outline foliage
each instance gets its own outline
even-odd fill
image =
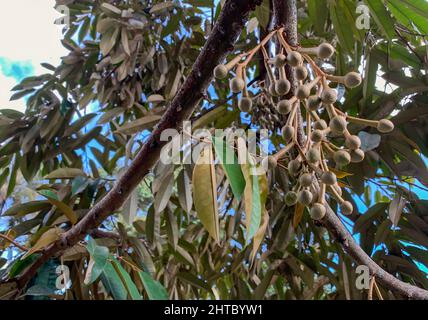
[[[1,262],[0,276],[5,280],[21,275],[40,249],[53,241],[84,216],[108,191],[135,154],[177,93],[203,46],[221,10],[221,4],[210,0],[164,1],[111,1],[57,0],[71,9],[71,27],[65,30],[62,43],[70,52],[57,67],[44,64],[47,74],[25,79],[14,89],[13,99],[27,97],[26,113],[0,108],[0,184],[3,203],[2,220],[8,226],[3,234],[32,250],[26,254],[5,239],[0,239],[0,250],[7,259]],[[98,233],[64,252],[60,262],[69,267],[72,285],[65,296],[56,294],[54,298],[81,299],[195,299],[336,299],[365,297],[365,293],[355,288],[355,263],[327,231],[312,220],[302,206],[286,207],[283,197],[290,187],[289,178],[280,166],[257,179],[251,173],[251,166],[230,165],[158,164],[120,211],[102,224]],[[428,290],[427,277],[421,266],[428,267],[428,201],[419,199],[419,191],[428,187],[428,173],[425,162],[428,155],[427,34],[427,4],[423,1],[366,1],[373,17],[370,30],[359,30],[356,25],[355,1],[299,0],[299,38],[301,47],[312,47],[328,40],[336,49],[336,56],[322,67],[340,75],[356,70],[363,71],[362,85],[347,91],[338,85],[338,107],[350,115],[376,120],[388,118],[395,124],[395,131],[380,135],[370,127],[354,124],[348,127],[351,133],[360,137],[367,154],[363,162],[351,164],[337,174],[344,191],[342,196],[359,210],[344,219],[366,253],[392,275]],[[193,126],[201,128],[265,128],[279,117],[274,113],[265,119],[256,111],[248,115],[238,111],[238,95],[230,95],[228,81],[214,81],[192,117]],[[257,45],[261,28],[269,26],[269,1],[265,0],[255,12],[227,61]],[[269,135],[276,153],[284,146],[280,130],[272,130]],[[0,285],[0,297],[8,297],[15,288],[6,283]],[[261,67],[256,58],[246,68],[256,77]],[[210,156],[222,160],[224,150],[216,145]],[[381,287],[382,296],[393,298],[394,294]],[[338,205],[332,198],[330,204],[337,213]]]

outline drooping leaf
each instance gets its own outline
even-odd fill
[[[150,274],[146,272],[140,272],[139,274],[141,281],[143,284],[148,296],[150,300],[168,300],[168,294],[166,289],[158,281],[154,280]]]
[[[56,207],[69,219],[72,224],[76,224],[78,219],[78,218],[77,214],[73,211],[73,209],[66,204],[59,200],[56,194],[53,192],[49,190],[42,190],[38,192],[49,200],[49,202]]]
[[[234,151],[224,140],[219,137],[213,137],[213,142],[214,148],[218,158],[220,159],[220,163],[224,170],[227,176],[231,186],[234,195],[239,202],[240,200],[245,188],[245,181],[244,177],[242,173],[241,167],[238,162],[238,160]]]
[[[207,147],[202,150],[200,156],[195,166],[193,174],[193,189],[195,208],[199,218],[206,229],[216,242],[219,242],[219,220],[217,204],[217,188],[216,177],[214,169],[213,155],[211,147]]]

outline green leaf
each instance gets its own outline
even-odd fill
[[[395,25],[394,21],[391,17],[384,4],[382,0],[364,0],[365,4],[369,7],[371,15],[372,15],[377,25],[387,38],[389,41],[396,37],[395,31]]]
[[[213,137],[214,148],[218,158],[220,159],[220,163],[224,170],[228,178],[234,195],[239,202],[244,191],[246,183],[244,177],[242,173],[241,166],[239,165],[237,157],[234,151],[222,138],[218,137]]]
[[[270,4],[268,0],[264,0],[261,5],[256,7],[255,14],[256,17],[259,22],[260,26],[265,29],[267,29],[269,23],[270,13]]]
[[[109,251],[107,247],[99,246],[94,239],[90,237],[88,243],[86,247],[89,253],[91,258],[88,266],[86,276],[84,282],[87,286],[95,282],[105,269],[109,255]]]
[[[256,166],[249,164],[252,162],[248,160],[248,154],[247,157],[247,161],[240,161],[243,174],[246,182],[246,186],[244,192],[244,201],[246,216],[246,227],[247,231],[246,238],[247,243],[251,240],[259,229],[261,222],[262,209],[261,196],[261,192],[259,184],[259,177],[256,173]]]
[[[328,15],[328,10],[326,0],[309,0],[307,1],[308,7],[308,13],[312,23],[313,23],[315,31],[320,34],[324,33],[324,30]]]
[[[111,261],[112,259],[112,264],[118,274],[128,293],[132,300],[142,300],[142,298],[135,284],[132,280],[130,276],[117,260],[114,257],[110,257]]]
[[[150,300],[167,300],[169,299],[167,291],[164,286],[160,283],[158,281],[154,280],[150,274],[146,272],[139,272],[139,275],[142,283],[145,289]]]
[[[128,293],[121,279],[117,273],[111,262],[107,262],[105,266],[101,275],[101,280],[103,284],[106,289],[112,296],[116,300],[127,300]]]
[[[69,219],[72,224],[76,224],[78,219],[78,218],[77,214],[73,211],[73,209],[66,204],[60,201],[55,193],[49,190],[42,190],[38,192],[49,200],[49,202],[56,207]]]

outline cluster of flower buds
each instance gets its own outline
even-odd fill
[[[335,106],[338,99],[337,91],[330,86],[335,83],[343,85],[347,88],[355,88],[361,84],[362,79],[359,73],[351,72],[343,76],[328,75],[314,60],[324,61],[331,58],[336,51],[330,43],[323,43],[313,48],[293,47],[285,41],[283,29],[273,31],[253,49],[236,57],[226,64],[217,66],[214,71],[214,76],[218,79],[226,79],[230,71],[235,70],[235,75],[230,81],[230,88],[233,93],[240,94],[238,104],[241,111],[250,113],[255,102],[259,106],[273,104],[279,114],[285,116],[287,122],[280,128],[285,147],[277,153],[266,158],[270,167],[275,167],[280,163],[283,168],[287,169],[293,185],[285,195],[285,202],[289,207],[299,203],[309,208],[310,215],[315,220],[321,220],[326,214],[326,200],[327,194],[339,203],[342,215],[350,215],[353,211],[353,205],[342,198],[342,191],[335,172],[351,163],[357,163],[364,160],[365,154],[361,147],[361,139],[348,131],[348,122],[374,127],[381,133],[391,132],[394,128],[393,122],[385,119],[379,121],[367,120],[350,116]],[[259,91],[255,94],[247,90],[246,67],[259,49],[263,52],[265,66],[267,71],[267,78],[258,83]],[[279,53],[272,58],[264,46],[275,36],[281,45]],[[286,65],[291,67],[298,85],[291,99],[290,97],[291,83],[286,74]],[[336,145],[338,140],[342,145]]]

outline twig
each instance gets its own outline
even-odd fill
[[[0,238],[2,238],[7,241],[14,245],[16,247],[23,251],[29,251],[29,249],[15,241],[9,237],[1,233],[0,234]]]

